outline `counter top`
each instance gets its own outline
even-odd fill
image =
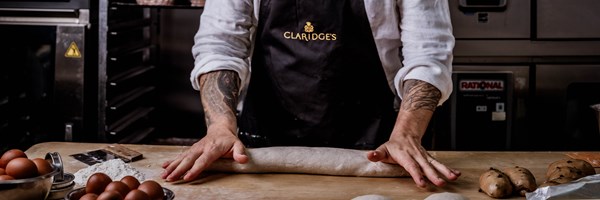
[[[348,199],[369,194],[377,194],[390,197],[394,199],[423,199],[432,194],[442,192],[450,192],[459,193],[471,199],[493,199],[478,191],[478,179],[480,174],[491,167],[502,168],[518,165],[529,169],[534,175],[539,185],[544,181],[544,175],[549,164],[559,159],[568,158],[563,152],[485,152],[431,151],[430,153],[440,161],[462,172],[461,178],[441,188],[420,189],[416,186],[411,178],[376,178],[331,176],[298,174],[239,174],[211,173],[191,182],[183,183],[172,183],[163,181],[160,177],[162,163],[173,158],[189,147],[185,146],[140,145],[124,144],[122,145],[142,153],[144,158],[129,164],[146,174],[146,178],[156,180],[164,187],[171,189],[175,194],[175,199]],[[109,144],[102,143],[83,143],[49,142],[37,144],[28,149],[25,153],[30,157],[44,157],[47,152],[58,152],[62,157],[65,172],[73,173],[88,166],[68,155],[99,149]],[[511,199],[526,199],[515,196]]]

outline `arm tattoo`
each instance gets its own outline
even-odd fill
[[[400,108],[409,111],[413,111],[423,109],[434,111],[441,97],[441,92],[437,88],[430,84],[426,82],[419,80],[406,80],[404,84],[403,100]]]
[[[217,118],[226,118],[224,119],[235,121],[235,111],[238,100],[238,93],[240,86],[240,80],[236,73],[232,71],[217,71],[205,74],[200,77],[200,87],[201,99],[205,115],[206,123],[207,126]]]

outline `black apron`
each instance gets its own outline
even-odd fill
[[[252,58],[250,83],[241,114],[238,120],[240,139],[249,147],[278,146],[321,146],[362,149],[373,149],[388,140],[394,124],[396,116],[393,106],[394,96],[388,84],[379,58],[365,10],[363,0],[261,0],[260,11],[254,53]]]

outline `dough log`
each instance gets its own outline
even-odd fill
[[[346,176],[377,177],[406,177],[411,176],[405,169],[398,165],[379,162],[372,162],[367,159],[365,151],[348,149],[320,147],[268,147],[260,148],[246,149],[246,153],[250,157],[250,161],[245,164],[240,164],[230,159],[220,159],[216,161],[209,167],[208,171],[230,172],[237,173],[291,173],[312,174]]]

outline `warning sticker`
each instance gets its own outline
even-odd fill
[[[81,58],[81,54],[78,48],[76,43],[75,42],[71,42],[71,43],[67,49],[65,53],[65,57],[70,58]]]

